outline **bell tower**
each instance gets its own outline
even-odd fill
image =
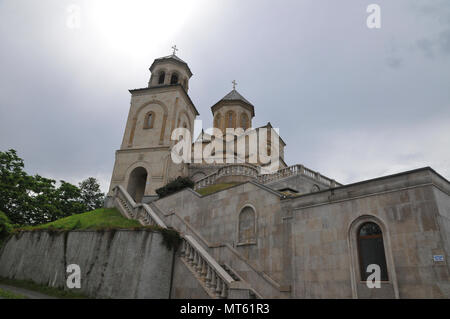
[[[113,188],[117,185],[122,185],[137,202],[148,202],[156,198],[155,190],[163,186],[170,180],[187,174],[186,164],[174,164],[169,153],[176,142],[171,140],[172,130],[181,127],[189,129],[192,136],[194,127],[194,120],[199,114],[188,94],[189,83],[192,73],[187,63],[182,60],[175,54],[178,49],[174,46],[172,55],[155,59],[150,68],[151,75],[147,87],[138,89],[129,90],[131,97],[130,107],[122,142],[120,149],[116,151],[115,162],[106,204],[108,207],[108,198],[111,198]]]

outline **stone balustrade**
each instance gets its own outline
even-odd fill
[[[223,177],[230,176],[244,176],[257,179],[259,172],[258,168],[252,165],[240,163],[241,164],[231,164],[220,168],[215,172],[201,179],[195,183],[195,189],[199,189],[215,184],[218,179]]]
[[[138,220],[141,224],[145,225],[158,226],[163,228],[167,228],[163,221],[159,217],[147,204],[137,204],[131,197],[125,189],[120,185],[119,185],[114,188],[114,200],[115,206],[126,218]]]
[[[212,295],[218,298],[224,299],[228,297],[230,286],[235,280],[221,267],[191,235],[184,235],[182,240],[180,256],[187,262],[196,273]]]
[[[191,235],[185,234],[180,234],[182,240],[181,247],[180,257],[190,265],[191,269],[197,276],[208,290],[212,297],[224,299],[228,297],[231,286],[235,281],[226,271],[223,267],[218,264],[215,260]],[[144,225],[156,225],[166,229],[167,227],[164,223],[148,204],[136,204],[123,187],[119,185],[114,188],[114,200],[115,206],[127,219],[135,219],[139,221]]]
[[[267,183],[281,179],[287,177],[297,175],[303,175],[313,179],[332,188],[341,185],[334,180],[328,178],[324,176],[319,173],[314,171],[307,168],[302,165],[297,164],[297,165],[290,166],[279,170],[275,173],[271,174],[266,174],[258,176],[258,181],[263,184],[267,184]]]

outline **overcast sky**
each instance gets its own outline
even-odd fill
[[[313,0],[277,1],[273,0],[131,1],[0,0],[0,152],[14,147],[24,160],[27,172],[76,183],[89,176],[98,177],[105,192],[108,188],[114,162],[114,153],[120,146],[129,109],[130,98],[129,89],[146,87],[150,74],[148,69],[154,59],[171,53],[170,46],[177,44],[178,56],[187,62],[194,74],[190,81],[189,94],[200,113],[205,129],[213,124],[210,107],[231,90],[234,78],[238,83],[237,90],[255,105],[254,127],[270,121],[286,142],[285,158],[288,165],[303,164],[343,183],[350,183],[430,165],[449,180],[450,176],[450,1],[446,0]],[[366,8],[371,2],[381,6],[381,29],[368,29]],[[80,24],[69,17],[80,8]]]

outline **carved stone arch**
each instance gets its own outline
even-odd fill
[[[237,223],[237,245],[253,245],[257,243],[257,215],[256,208],[251,204],[244,204],[240,209],[238,214]]]
[[[240,115],[239,120],[239,124],[238,126],[243,128],[245,130],[249,128],[250,127],[249,118],[246,112],[241,112]]]
[[[181,77],[180,73],[177,71],[172,71],[170,74],[169,84],[176,84],[180,83]]]
[[[125,175],[124,186],[136,202],[137,201],[141,201],[146,192],[149,179],[151,175],[150,172],[150,166],[148,162],[144,161],[137,161],[130,165],[127,169]],[[136,185],[131,185],[131,183],[135,182],[136,176],[135,172],[138,175],[143,175],[144,180],[143,181],[144,185],[138,185],[142,187],[144,188],[136,193]],[[130,189],[132,189],[131,191],[130,193]],[[138,196],[138,198],[135,197]]]
[[[163,113],[162,125],[161,129],[160,138],[159,144],[163,144],[167,119],[168,115],[168,109],[166,105],[162,102],[158,100],[152,100],[150,101],[145,103],[139,107],[132,119],[132,124],[128,145],[128,147],[132,147],[137,123],[140,114],[143,109],[147,106],[152,104],[156,104],[157,105],[162,109]]]
[[[236,115],[235,111],[231,110],[230,110],[226,112],[224,122],[224,129],[229,128],[236,128]],[[230,121],[230,114],[231,116],[231,124]]]
[[[181,120],[181,116],[184,114],[185,115],[187,119],[187,124],[188,128],[192,133],[191,126],[191,119],[187,111],[185,110],[181,110],[178,112],[177,119],[178,117],[177,123],[177,127],[180,127]]]
[[[314,184],[311,188],[310,192],[312,193],[320,191],[320,187],[316,184]]]
[[[156,78],[154,82],[155,85],[164,85],[166,81],[168,73],[167,69],[163,67],[155,70],[152,74],[152,77],[154,73]],[[164,77],[162,83],[160,83],[160,77],[163,72],[164,72]]]
[[[148,112],[147,112],[144,119],[143,128],[146,129],[150,129],[154,127],[154,123],[156,115],[155,112],[151,111],[150,111]]]
[[[222,116],[220,112],[216,112],[214,119],[214,125],[213,123],[214,128],[218,128],[218,129],[222,130],[222,125],[221,125],[222,120]]]
[[[387,223],[377,216],[365,214],[366,215],[361,215],[352,221],[348,227],[348,242],[350,263],[351,279],[353,298],[358,298],[361,287],[365,287],[365,282],[361,282],[361,271],[359,255],[358,240],[358,233],[362,225],[369,223],[375,223],[381,229],[387,269],[389,277],[388,282],[382,282],[382,287],[392,288],[394,297],[399,298],[398,286],[394,262],[391,245],[390,234]],[[374,292],[380,289],[372,289]]]

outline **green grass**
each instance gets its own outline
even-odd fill
[[[0,288],[0,296],[1,298],[10,299],[28,299],[25,296],[13,293],[10,292]]]
[[[38,284],[28,280],[7,279],[0,277],[0,283],[12,286],[26,289],[41,293],[46,295],[55,297],[63,299],[87,299],[90,298],[80,293],[78,293],[72,290],[71,291],[62,289],[60,288],[50,287],[43,285]]]
[[[216,184],[197,190],[198,193],[204,196],[204,195],[208,195],[231,187],[241,183],[235,182],[231,182],[229,183],[220,183]]]
[[[133,229],[143,227],[138,221],[128,219],[122,216],[118,210],[114,208],[111,209],[101,208],[92,211],[67,217],[45,224],[34,226],[27,226],[16,229],[16,231],[37,230],[48,230],[52,229],[63,230],[79,230],[96,229],[94,230],[103,229]]]

